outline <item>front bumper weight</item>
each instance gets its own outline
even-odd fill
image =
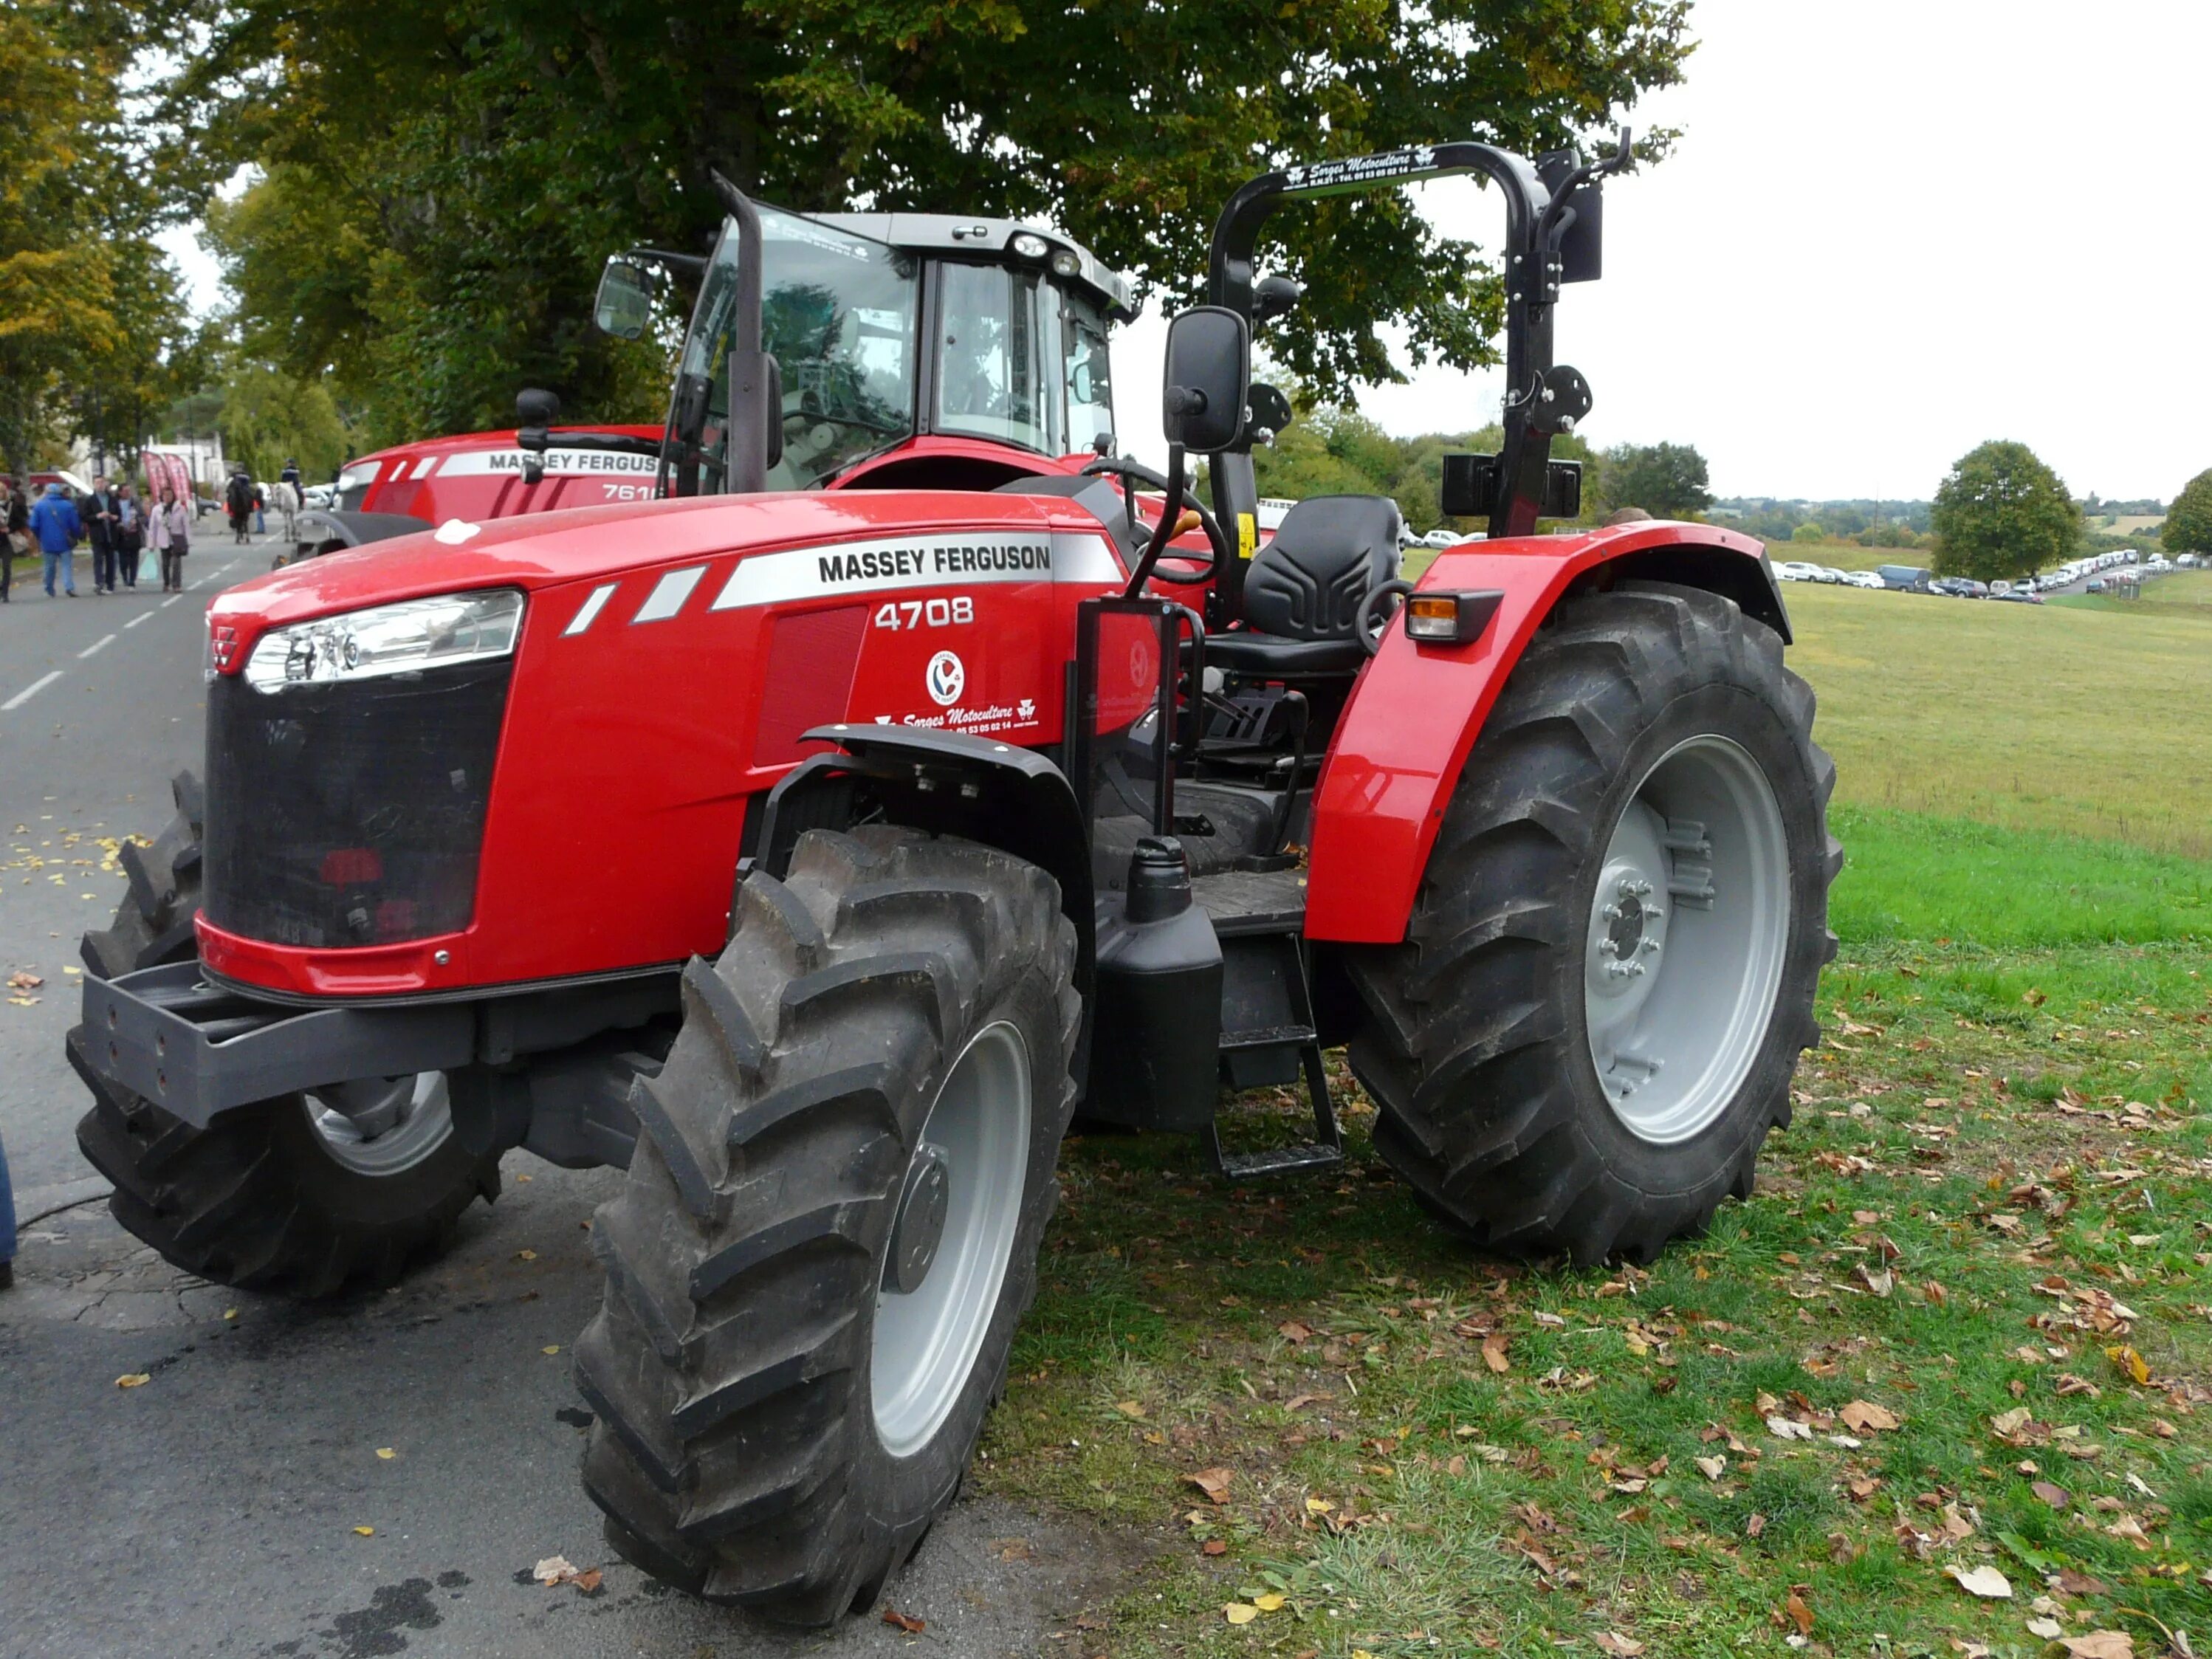
[[[87,976],[82,995],[83,1059],[100,1075],[153,1103],[198,1129],[228,1109],[330,1084],[464,1066],[476,1056],[476,1016],[469,1005],[304,1009],[270,1004],[205,982],[197,961],[149,968],[106,981]]]

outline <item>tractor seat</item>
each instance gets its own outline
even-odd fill
[[[1243,605],[1244,629],[1206,635],[1206,659],[1241,675],[1285,679],[1347,675],[1357,672],[1367,656],[1358,635],[1359,616],[1370,592],[1397,574],[1402,520],[1395,501],[1381,495],[1343,495],[1307,498],[1291,507],[1270,542],[1257,553],[1245,575]]]

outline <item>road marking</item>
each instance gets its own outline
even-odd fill
[[[179,602],[183,596],[179,594],[161,602],[157,608],[167,608]]]
[[[0,703],[0,713],[11,712],[26,703],[47,686],[62,678],[62,671],[54,671],[48,673],[4,703]]]
[[[89,659],[112,642],[118,636],[112,632],[78,653],[80,659]]]
[[[150,618],[152,612],[141,613],[125,624],[125,630],[134,628]]]

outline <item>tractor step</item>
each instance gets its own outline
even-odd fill
[[[1313,1009],[1301,934],[1305,890],[1302,874],[1287,872],[1225,872],[1193,880],[1194,898],[1206,909],[1219,939],[1223,958],[1222,1024],[1218,1049],[1224,1081],[1235,1090],[1304,1084],[1313,1114],[1315,1139],[1310,1143],[1246,1153],[1224,1152],[1214,1122],[1201,1131],[1208,1158],[1216,1170],[1231,1181],[1328,1167],[1342,1162],[1341,1136],[1327,1079]]]

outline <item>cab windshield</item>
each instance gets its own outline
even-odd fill
[[[763,344],[778,361],[783,387],[784,454],[767,479],[770,489],[806,489],[825,481],[855,460],[910,435],[914,430],[917,261],[903,252],[797,216],[763,206]],[[708,389],[708,418],[702,435],[707,489],[719,489],[727,445],[728,369],[738,246],[727,228],[708,270],[684,349],[683,373],[704,378]]]
[[[917,413],[927,408],[931,431],[991,440],[1052,457],[1088,450],[1114,428],[1105,317],[1089,294],[1062,287],[1042,269],[945,260],[933,265],[931,310],[939,319],[933,387],[927,399],[918,396],[921,257],[800,216],[763,206],[763,346],[777,359],[782,384],[783,456],[766,478],[769,489],[811,489],[915,434]],[[682,353],[681,373],[705,392],[701,487],[710,494],[726,488],[729,364],[738,245],[727,224],[704,276]]]

